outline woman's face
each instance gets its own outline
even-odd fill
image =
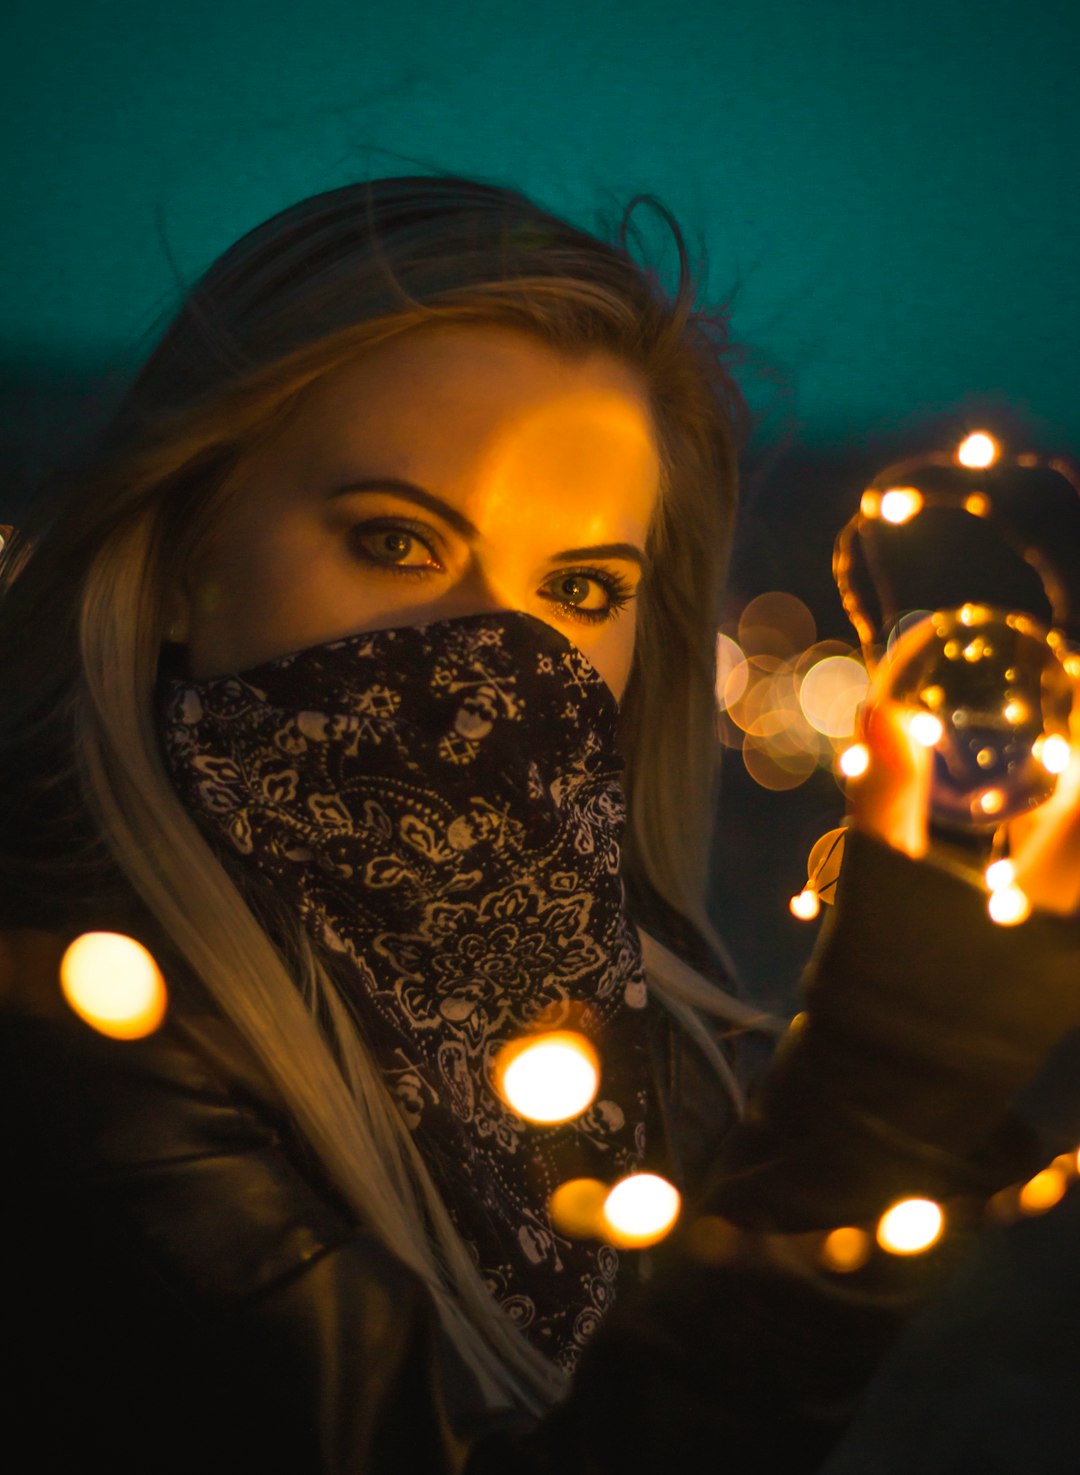
[[[500,326],[439,324],[406,332],[321,381],[279,435],[240,467],[230,499],[170,595],[169,638],[188,642],[190,675],[199,681],[352,633],[498,610],[525,611],[549,623],[583,651],[619,700],[626,683],[634,647],[636,588],[660,481],[659,451],[645,387],[629,367],[605,353],[574,364],[524,333]]]

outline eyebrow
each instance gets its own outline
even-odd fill
[[[472,521],[450,504],[432,493],[406,480],[389,477],[374,477],[351,482],[333,489],[329,495],[329,499],[356,492],[389,491],[439,516],[466,539],[475,540],[480,537],[479,530]],[[623,559],[635,562],[643,572],[648,564],[647,554],[635,544],[614,542],[603,544],[565,549],[550,555],[548,561],[552,563],[589,557]]]

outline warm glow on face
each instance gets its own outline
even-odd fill
[[[563,1233],[575,1238],[604,1236],[603,1206],[609,1191],[608,1185],[597,1179],[581,1178],[561,1183],[549,1198],[549,1213],[554,1227]]]
[[[529,1036],[505,1046],[496,1059],[494,1070],[495,1085],[499,1094],[515,1112],[527,1120],[544,1124],[570,1120],[585,1111],[595,1098],[599,1082],[599,1062],[590,1041],[577,1032],[565,1030]]]
[[[982,469],[990,466],[996,461],[999,451],[995,439],[985,432],[978,431],[970,434],[961,442],[956,454],[960,464],[973,469]]]
[[[944,726],[940,718],[928,711],[918,711],[911,716],[908,726],[912,738],[921,745],[931,749],[943,738]]]
[[[165,983],[149,950],[129,936],[110,932],[92,932],[83,934],[72,942],[61,959],[59,970],[62,993],[72,1010],[83,1020],[101,1033],[117,1039],[132,1040],[149,1035],[159,1027],[164,1017],[167,999]]]
[[[674,1186],[658,1175],[640,1172],[623,1179],[611,1189],[604,1202],[603,1215],[607,1238],[617,1246],[628,1248],[644,1248],[664,1238],[676,1222],[681,1206],[680,1195]]]
[[[865,744],[854,744],[843,751],[838,761],[841,772],[848,778],[857,778],[867,771],[870,759],[869,750]]]
[[[991,920],[1000,925],[1016,925],[1026,920],[1031,911],[1031,904],[1025,893],[1013,883],[994,888],[988,900],[987,907]]]
[[[921,510],[923,503],[923,496],[916,488],[910,487],[891,488],[882,495],[880,509],[881,517],[893,525],[899,525],[908,521]]]
[[[882,1248],[893,1254],[915,1254],[927,1250],[939,1239],[944,1227],[944,1215],[940,1206],[931,1200],[915,1198],[901,1201],[894,1205],[881,1217],[877,1229],[877,1239]]]
[[[791,914],[800,920],[812,920],[819,914],[820,904],[817,892],[810,888],[806,888],[800,893],[791,897],[789,907]]]
[[[833,1230],[824,1241],[821,1252],[821,1259],[826,1268],[836,1272],[847,1273],[860,1269],[870,1257],[872,1243],[869,1235],[863,1230],[850,1225]]]

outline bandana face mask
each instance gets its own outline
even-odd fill
[[[508,610],[357,634],[206,681],[162,678],[157,697],[165,754],[176,790],[229,870],[257,877],[297,911],[321,958],[346,997],[361,1034],[493,1296],[542,1351],[569,1370],[614,1298],[618,1253],[591,1240],[572,1241],[553,1230],[546,1207],[551,1190],[570,1177],[591,1176],[610,1182],[639,1166],[645,1149],[644,979],[639,941],[626,913],[618,863],[626,813],[613,741],[619,706],[587,658],[554,628],[529,615]],[[600,1088],[591,1109],[569,1124],[529,1124],[501,1101],[491,1085],[491,1064],[500,1047],[550,1019],[582,1030],[601,1060]]]

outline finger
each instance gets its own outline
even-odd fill
[[[1034,810],[1015,819],[1008,827],[1009,849],[1017,883],[1034,906],[1064,915],[1074,915],[1080,908],[1080,743],[1073,729],[1070,762],[1058,778],[1053,795]]]
[[[870,762],[862,774],[846,781],[852,825],[918,860],[928,849],[928,815],[932,769],[932,753],[911,736],[908,725],[913,711],[896,703],[883,700],[864,706],[860,714],[857,737],[867,748]]]

